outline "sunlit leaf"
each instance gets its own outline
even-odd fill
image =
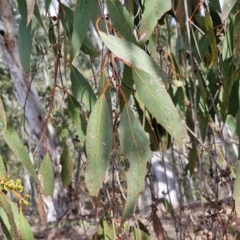
[[[85,174],[85,180],[87,188],[91,196],[97,196],[101,187],[106,174],[107,169],[109,164],[112,147],[113,134],[112,129],[112,119],[108,104],[104,94],[102,94],[99,98],[93,109],[88,122],[86,140],[87,165],[87,168]]]
[[[70,156],[68,147],[65,143],[63,147],[63,152],[60,158],[60,164],[62,165],[61,176],[62,182],[64,187],[66,187],[71,183],[72,177],[73,167],[73,163]]]
[[[107,4],[110,17],[114,27],[120,34],[122,37],[131,42],[136,44],[137,43],[133,33],[134,28],[133,19],[130,15],[126,8],[123,6],[119,0],[107,0]]]
[[[1,190],[0,192],[0,205],[5,212],[8,218],[9,223],[11,227],[9,230],[9,231],[11,235],[14,239],[19,239],[19,235],[16,224],[14,218],[14,217],[11,206],[10,205],[9,201],[5,195]]]
[[[184,134],[183,127],[179,114],[172,101],[163,84],[159,80],[159,79],[137,68],[133,68],[132,72],[137,91],[144,104],[148,110],[156,119],[177,142],[180,146],[184,138]]]
[[[106,45],[115,55],[121,59],[130,66],[135,67],[151,74],[153,77],[158,78],[165,82],[171,82],[171,81],[165,72],[160,69],[158,65],[154,62],[150,56],[140,48],[132,43],[120,38],[111,35],[107,35],[103,32],[99,31],[101,38]]]
[[[89,83],[79,71],[73,65],[71,68],[71,73],[70,77],[72,84],[71,88],[73,95],[75,98],[77,100],[82,104],[86,106],[88,111],[92,111],[91,110],[94,105],[96,101],[96,97],[94,93],[92,88]]]
[[[171,9],[171,0],[164,0],[166,1],[158,0],[147,0],[149,1],[144,1],[144,8],[143,15],[138,32],[139,40],[141,40],[141,44],[144,44],[150,37],[152,33],[154,28],[157,24],[158,20],[168,11]]]
[[[45,196],[51,196],[53,195],[54,187],[54,173],[52,163],[50,159],[49,153],[47,152],[43,161],[40,166],[39,173],[40,180],[42,184],[42,191]]]
[[[134,207],[137,202],[138,196],[140,192],[144,189],[145,183],[145,176],[147,172],[146,163],[151,159],[152,155],[150,148],[150,142],[145,132],[138,119],[135,117],[133,112],[126,102],[125,108],[123,110],[120,121],[119,131],[120,145],[124,156],[128,161],[130,166],[126,174],[127,178],[127,197],[122,217],[122,222],[126,221],[134,212]]]
[[[1,97],[0,100],[0,136],[3,135],[6,130],[7,124],[6,116],[4,108],[2,102]]]
[[[30,22],[34,11],[35,1],[35,0],[26,0],[27,10],[27,26]]]
[[[33,178],[37,184],[40,184],[39,180],[34,167],[28,154],[22,142],[17,133],[12,127],[8,127],[3,137],[4,140],[13,152],[15,155],[23,164]]]
[[[73,32],[71,42],[71,61],[73,61],[79,51],[89,27],[90,19],[91,21],[91,16],[92,0],[87,0],[81,1],[83,0],[77,0],[75,8],[73,26]]]
[[[20,212],[19,217],[19,228],[21,235],[22,239],[30,240],[34,240],[34,238],[32,230],[28,222],[24,216],[22,212]]]
[[[22,65],[23,68],[26,74],[30,74],[30,63],[32,47],[32,40],[31,27],[31,23],[27,25],[27,22],[25,18],[22,18],[20,21],[18,33],[18,46],[20,58]]]

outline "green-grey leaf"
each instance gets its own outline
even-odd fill
[[[144,9],[143,16],[141,20],[141,23],[139,28],[138,35],[140,39],[143,38],[141,41],[141,44],[145,44],[146,42],[150,37],[158,21],[165,13],[171,9],[171,0],[164,0],[166,1],[158,0],[147,0],[149,1],[144,1]]]
[[[145,132],[138,119],[135,117],[133,112],[130,107],[126,104],[123,110],[122,115],[120,121],[119,132],[120,144],[124,157],[128,159],[130,166],[126,174],[127,178],[127,197],[124,209],[122,218],[122,222],[126,221],[133,213],[135,204],[137,203],[139,193],[143,190],[145,182],[145,176],[147,172],[146,163],[151,159],[152,155],[150,148],[150,142]]]
[[[73,30],[73,24],[74,12],[69,8],[63,4],[61,4],[61,7],[62,13],[60,17],[61,17],[61,21],[66,32],[68,37],[71,38]],[[94,58],[95,57],[99,55],[99,52],[93,44],[89,35],[87,33],[82,43],[81,50],[87,55],[89,55]]]
[[[32,230],[28,222],[24,216],[22,212],[20,212],[19,217],[19,228],[21,235],[22,239],[27,240],[34,240],[34,238]]]
[[[132,43],[120,38],[110,35],[108,35],[100,31],[99,32],[102,40],[106,45],[115,55],[121,59],[131,67],[135,67],[151,74],[153,77],[158,78],[165,82],[171,82],[171,80],[167,75],[166,73],[162,71],[159,67],[152,59],[147,53],[137,46]]]
[[[45,26],[42,20],[42,18],[40,14],[39,7],[38,9],[38,5],[36,2],[34,10],[34,14],[39,24],[40,24],[44,31],[47,36],[47,31]]]
[[[86,129],[87,123],[81,112],[81,107],[77,100],[71,95],[69,93],[67,98],[69,110],[73,125],[74,125],[76,132],[76,133],[79,137],[82,147],[83,146],[85,141]]]
[[[71,73],[70,77],[72,84],[71,88],[73,95],[80,103],[80,104],[84,104],[87,108],[88,111],[92,111],[91,110],[94,105],[96,101],[96,97],[94,93],[92,88],[89,83],[79,71],[73,66],[71,68]]]
[[[9,230],[9,231],[11,235],[15,240],[19,239],[19,236],[16,224],[14,218],[13,212],[8,199],[7,199],[5,195],[1,190],[0,192],[0,205],[7,215],[9,223],[11,227]]]
[[[115,230],[113,229],[114,225],[114,221],[112,225],[109,220],[108,222],[107,219],[101,219],[99,225],[98,224],[97,236],[98,234],[97,239],[101,240],[114,239],[114,234]]]
[[[238,162],[238,166],[235,172],[236,174],[236,178],[234,183],[234,187],[233,198],[235,201],[235,210],[237,214],[238,219],[240,215],[240,165]]]
[[[61,3],[61,9],[62,13],[60,17],[61,19],[62,24],[64,28],[67,33],[67,35],[70,39],[71,38],[73,30],[73,24],[74,12],[68,7]]]
[[[90,19],[91,21],[91,16],[92,0],[77,0],[74,14],[73,27],[73,31],[71,45],[72,46],[71,51],[71,61],[73,61],[77,54],[82,44],[89,27]]]
[[[12,127],[8,127],[4,135],[3,134],[3,138],[7,145],[8,145],[15,155],[23,164],[35,181],[36,183],[40,185],[40,183],[34,167],[28,154],[17,133]]]
[[[4,224],[8,231],[8,233],[11,228],[11,226],[10,226],[6,212],[4,211],[2,207],[0,207],[0,216],[2,223],[0,224]]]
[[[39,171],[40,179],[42,183],[42,191],[45,196],[51,196],[53,195],[54,187],[54,173],[52,163],[49,156],[48,152],[47,152],[43,161],[41,164]]]
[[[215,33],[214,33],[212,21],[209,14],[207,10],[205,12],[205,20],[206,32],[210,45],[212,55],[211,58],[212,58],[211,67],[216,67],[217,63],[218,54],[216,42]]]
[[[137,91],[144,104],[148,110],[156,119],[177,142],[180,146],[184,138],[184,134],[182,122],[180,117],[172,101],[163,84],[159,80],[159,79],[154,77],[147,73],[139,69],[133,68],[132,72]]]
[[[121,3],[119,0],[107,0],[107,4],[110,17],[114,27],[125,39],[133,43],[137,44],[137,42],[133,34],[134,27],[133,20],[133,19],[127,10]]]
[[[104,94],[101,94],[99,98],[93,109],[88,122],[86,140],[87,165],[87,168],[85,174],[85,180],[87,188],[91,196],[97,196],[101,187],[106,174],[107,169],[109,164],[112,147],[113,134],[112,131],[112,119],[108,104]]]
[[[45,0],[45,11],[48,12],[51,1],[52,0]]]
[[[63,152],[60,158],[60,164],[62,165],[61,176],[62,182],[64,187],[66,187],[71,183],[72,177],[73,167],[73,163],[70,156],[68,147],[65,143],[63,147]]]
[[[30,63],[32,47],[32,40],[31,27],[31,23],[27,25],[27,20],[24,18],[23,17],[20,21],[18,35],[18,46],[20,58],[22,65],[23,68],[26,74],[29,74],[30,72]]]
[[[98,56],[100,52],[98,50],[93,44],[91,39],[89,35],[87,34],[84,39],[83,43],[81,47],[81,51],[87,55],[92,56],[90,57],[94,58]]]
[[[7,124],[6,116],[4,108],[2,102],[1,97],[0,100],[0,136],[3,135],[6,130]]]
[[[6,170],[4,162],[1,155],[0,156],[0,178],[6,177],[5,176],[6,174]]]

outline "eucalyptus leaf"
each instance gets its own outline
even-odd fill
[[[61,166],[62,164],[61,176],[62,182],[64,187],[66,187],[71,183],[72,177],[73,167],[73,163],[70,156],[68,146],[65,144],[64,143],[63,149],[62,156],[61,154],[60,161]]]
[[[183,125],[180,117],[177,110],[172,101],[163,84],[156,78],[148,73],[136,68],[133,68],[132,72],[137,91],[144,104],[148,110],[156,119],[177,142],[181,146],[184,136]]]
[[[123,212],[122,218],[122,222],[126,221],[132,215],[134,211],[134,207],[137,202],[138,197],[140,192],[144,189],[145,183],[145,176],[147,172],[146,164],[150,160],[152,156],[152,152],[150,150],[150,142],[139,120],[135,117],[133,112],[126,102],[126,104],[121,115],[119,130],[119,134],[120,144],[124,157],[129,161],[130,166],[126,174],[127,180],[127,197]]]
[[[33,178],[36,183],[40,185],[40,183],[34,167],[30,158],[23,144],[17,133],[12,127],[8,127],[3,137],[4,140],[13,152],[15,155],[23,164]]]
[[[105,95],[101,94],[90,115],[87,128],[86,143],[87,162],[87,166],[85,174],[85,179],[86,185],[90,195],[94,196],[98,196],[99,191],[101,187],[106,174],[106,171],[108,167],[110,162],[110,158],[112,147],[113,136],[112,127],[112,119],[108,104]]]
[[[5,212],[8,218],[9,223],[11,227],[9,230],[10,233],[12,238],[16,239],[14,240],[20,239],[19,236],[18,230],[15,222],[14,217],[11,206],[8,199],[7,198],[5,194],[1,191],[0,192],[0,205]]]
[[[31,23],[27,25],[27,20],[24,18],[23,17],[20,21],[18,33],[18,46],[20,58],[22,65],[23,68],[26,74],[30,74],[30,63],[32,47],[32,40],[31,27]]]
[[[73,24],[73,31],[71,41],[71,61],[73,61],[79,51],[81,47],[89,27],[91,16],[92,0],[87,0],[81,1],[83,0],[77,0],[75,8]]]
[[[54,173],[52,163],[50,159],[49,153],[47,152],[42,163],[41,163],[39,171],[39,177],[41,181],[42,185],[42,191],[45,196],[51,196],[53,195],[54,187]]]
[[[172,4],[171,0],[164,0],[166,1],[158,0],[147,0],[149,1],[144,1],[144,7],[143,16],[141,20],[140,25],[138,32],[139,39],[141,42],[141,44],[145,44],[146,42],[150,37],[151,36],[155,26],[156,26],[158,21],[165,13],[171,9]]]

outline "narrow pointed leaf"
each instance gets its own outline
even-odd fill
[[[108,35],[100,31],[99,32],[102,40],[106,45],[115,55],[121,59],[130,66],[135,67],[151,74],[153,77],[158,78],[165,82],[171,82],[171,81],[165,72],[163,72],[147,53],[137,46],[132,43],[120,38],[110,35]]]
[[[51,0],[45,0],[45,11],[48,12],[51,2]]]
[[[38,9],[38,5],[36,2],[34,10],[34,15],[36,18],[38,22],[41,26],[43,29],[45,33],[46,35],[47,33],[47,31],[45,26],[42,20],[42,18],[40,14],[39,7]]]
[[[77,0],[74,14],[73,29],[72,39],[71,46],[72,46],[71,51],[71,60],[72,62],[79,51],[89,27],[90,19],[91,21],[91,16],[92,0]]]
[[[124,209],[122,218],[122,222],[128,219],[133,213],[135,204],[136,204],[140,192],[144,189],[145,181],[145,176],[147,172],[146,164],[151,158],[152,154],[150,150],[150,143],[148,138],[145,132],[138,119],[135,117],[133,112],[130,107],[126,104],[121,116],[119,130],[120,146],[121,146],[124,157],[128,159],[130,166],[126,174],[127,176],[127,197]]]
[[[145,44],[146,42],[150,37],[151,36],[155,26],[156,26],[158,21],[165,13],[171,9],[171,0],[164,0],[166,1],[158,0],[149,0],[144,2],[144,8],[143,15],[139,29],[138,34],[141,39],[142,36],[143,40],[142,39],[141,44]]]
[[[36,0],[26,0],[27,10],[27,25],[28,25],[32,17],[34,11],[35,1]]]
[[[81,107],[77,100],[71,95],[69,93],[67,98],[69,110],[73,125],[75,129],[75,131],[79,138],[81,145],[83,145],[85,141],[86,129],[87,123],[81,112]]]
[[[7,145],[8,145],[15,155],[23,164],[33,178],[36,183],[39,184],[40,184],[39,180],[34,167],[26,150],[19,137],[17,133],[12,127],[8,127],[4,135],[3,134],[3,138]]]
[[[20,58],[22,65],[23,68],[26,74],[29,74],[30,72],[30,63],[32,47],[32,40],[31,27],[31,23],[27,25],[27,22],[25,18],[22,18],[20,22],[18,34],[18,46]]]
[[[8,218],[9,223],[11,227],[9,230],[10,233],[13,238],[17,240],[18,238],[19,240],[19,236],[16,224],[14,218],[13,212],[8,199],[6,198],[5,194],[2,193],[2,191],[0,191],[0,205],[5,212]]]
[[[88,122],[86,140],[87,165],[85,176],[85,180],[87,188],[91,196],[97,196],[101,187],[109,164],[112,147],[113,134],[112,131],[112,120],[111,115],[107,101],[103,93],[99,98],[93,109]]]
[[[28,222],[24,216],[22,212],[20,212],[19,217],[19,228],[22,239],[30,240],[34,240],[34,238],[32,230]]]
[[[138,93],[144,104],[148,110],[156,119],[177,142],[180,146],[184,137],[183,125],[179,115],[170,97],[162,83],[158,79],[143,71],[139,69],[134,68],[132,71],[133,77],[136,87]]]
[[[61,19],[62,24],[66,32],[68,37],[71,38],[73,30],[73,24],[74,12],[68,7],[63,4],[61,4],[61,9],[62,13],[60,17]],[[94,58],[95,57],[99,55],[99,51],[97,49],[93,44],[88,34],[87,33],[82,43],[81,50],[87,55],[89,55]]]
[[[235,201],[235,210],[237,214],[238,219],[240,216],[240,165],[238,162],[237,170],[235,171],[236,175],[236,178],[234,184],[233,198]]]
[[[213,68],[216,67],[217,63],[218,54],[215,35],[213,28],[213,24],[209,14],[208,11],[205,11],[205,23],[207,36],[210,44],[211,52],[211,56],[212,60],[211,65]]]
[[[121,3],[119,0],[107,0],[107,4],[109,13],[114,27],[119,33],[120,31],[121,36],[127,40],[133,43],[137,44],[137,42],[133,34],[134,27],[133,20],[133,19],[127,10]]]
[[[96,238],[100,240],[107,239],[114,239],[114,232],[117,230],[113,229],[114,225],[114,222],[113,221],[111,225],[111,221],[107,221],[107,219],[101,219],[99,224],[98,227],[97,232],[98,238]]]
[[[1,155],[0,156],[0,178],[6,177],[5,176],[6,174],[6,170],[4,162]]]
[[[54,173],[52,163],[50,159],[50,157],[48,153],[47,153],[41,165],[39,170],[40,180],[42,184],[42,191],[45,196],[51,196],[53,195],[54,187]]]
[[[0,99],[0,136],[3,135],[6,130],[7,124],[5,111],[3,106],[1,98]]]
[[[73,95],[80,103],[86,106],[88,111],[92,111],[91,110],[94,105],[96,101],[96,97],[94,93],[92,88],[89,83],[79,71],[73,66],[72,65],[70,78],[72,83],[72,87],[71,87]]]
[[[60,158],[60,164],[62,165],[61,176],[62,182],[64,187],[66,187],[71,183],[72,177],[73,167],[73,163],[70,156],[68,147],[65,143],[63,147],[63,152]]]
[[[8,234],[10,234],[9,231],[11,228],[10,224],[9,223],[7,215],[3,209],[4,208],[0,207],[0,212],[1,226],[2,224],[1,228],[4,224],[6,226],[4,227],[8,230]]]

